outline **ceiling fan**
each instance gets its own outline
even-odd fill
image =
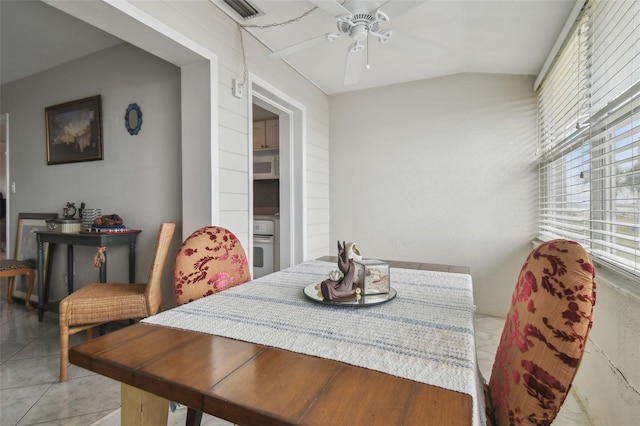
[[[326,42],[332,42],[344,36],[350,37],[354,42],[347,48],[347,57],[344,76],[344,86],[351,85],[358,82],[362,72],[368,40],[370,36],[376,38],[379,42],[384,44],[393,39],[399,47],[412,49],[426,53],[435,59],[444,53],[444,47],[419,38],[400,33],[394,30],[382,28],[383,24],[389,23],[392,17],[397,17],[425,3],[424,1],[387,1],[379,7],[373,9],[369,6],[371,2],[351,0],[341,4],[334,0],[308,0],[319,8],[335,17],[338,31],[337,33],[327,33],[268,54],[270,58],[277,59],[285,57]],[[365,68],[369,68],[368,62]]]

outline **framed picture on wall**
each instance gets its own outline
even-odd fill
[[[45,108],[47,165],[77,162],[103,160],[102,124],[101,115],[101,95],[87,98],[52,106]]]

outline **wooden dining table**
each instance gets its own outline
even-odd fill
[[[327,357],[310,355],[291,350],[254,342],[253,336],[246,339],[226,337],[218,334],[147,322],[141,322],[70,348],[70,363],[122,382],[121,425],[158,425],[167,423],[168,401],[173,401],[240,425],[470,425],[474,423],[474,397],[469,393],[457,391]],[[389,266],[420,270],[436,270],[448,274],[469,274],[468,268],[410,262],[389,262]],[[235,296],[232,292],[238,286],[221,293]],[[345,308],[371,310],[375,307]],[[324,257],[324,261],[334,261],[333,257]],[[476,368],[474,356],[470,368]],[[257,300],[255,310],[261,309]],[[257,286],[263,278],[254,281]]]

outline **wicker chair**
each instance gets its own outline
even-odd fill
[[[34,308],[29,304],[35,281],[37,269],[35,259],[18,259],[19,255],[19,249],[21,242],[23,220],[37,220],[42,221],[42,227],[46,226],[45,220],[57,217],[57,213],[20,213],[18,217],[18,231],[16,234],[16,239],[15,250],[13,259],[8,259],[0,260],[0,277],[6,277],[8,286],[7,291],[7,303],[13,303],[13,295],[15,280],[17,276],[23,275],[27,276],[28,280],[27,288],[25,294],[25,308],[30,311]],[[26,243],[26,238],[33,238],[34,242],[33,245],[35,248],[35,234],[22,238]]]
[[[251,280],[246,254],[240,242],[232,232],[224,228],[215,226],[208,226],[195,231],[184,241],[177,253],[174,268],[174,288],[177,305],[181,305],[205,297]],[[203,412],[188,408],[186,424],[190,426],[200,425]]]
[[[502,334],[489,382],[485,389],[487,425],[549,425],[555,418],[570,389],[571,384],[580,363],[591,326],[596,294],[594,268],[585,250],[576,242],[565,240],[553,240],[542,244],[533,250],[522,267]]]
[[[175,223],[163,223],[161,225],[147,283],[141,284],[101,283],[88,284],[61,300],[59,321],[60,329],[60,382],[67,380],[68,358],[68,348],[69,336],[83,330],[88,330],[88,339],[92,339],[92,328],[111,321],[126,320],[138,320],[155,314],[163,309],[161,285],[162,274],[170,245],[175,229]]]
[[[24,301],[26,310],[33,310],[33,306],[30,304],[30,300],[35,282],[36,270],[35,261],[27,260],[4,259],[6,260],[0,260],[0,277],[8,277],[7,298],[7,303],[11,304],[14,303],[13,296],[14,283],[17,276],[24,275],[28,277],[28,282]]]

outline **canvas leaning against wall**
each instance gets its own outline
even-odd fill
[[[57,213],[20,213],[18,220],[15,251],[15,259],[23,261],[32,262],[37,268],[37,237],[35,233],[48,230],[46,221],[57,217]],[[25,276],[19,275],[15,281],[12,295],[14,299],[22,300],[26,300],[26,292],[28,284]],[[49,243],[43,243],[43,249],[44,259],[43,282],[46,282],[50,259]],[[35,284],[30,298],[30,302],[36,304],[39,302],[38,289]]]
[[[47,165],[77,162],[103,160],[102,122],[101,117],[101,95],[86,98],[45,108]]]

